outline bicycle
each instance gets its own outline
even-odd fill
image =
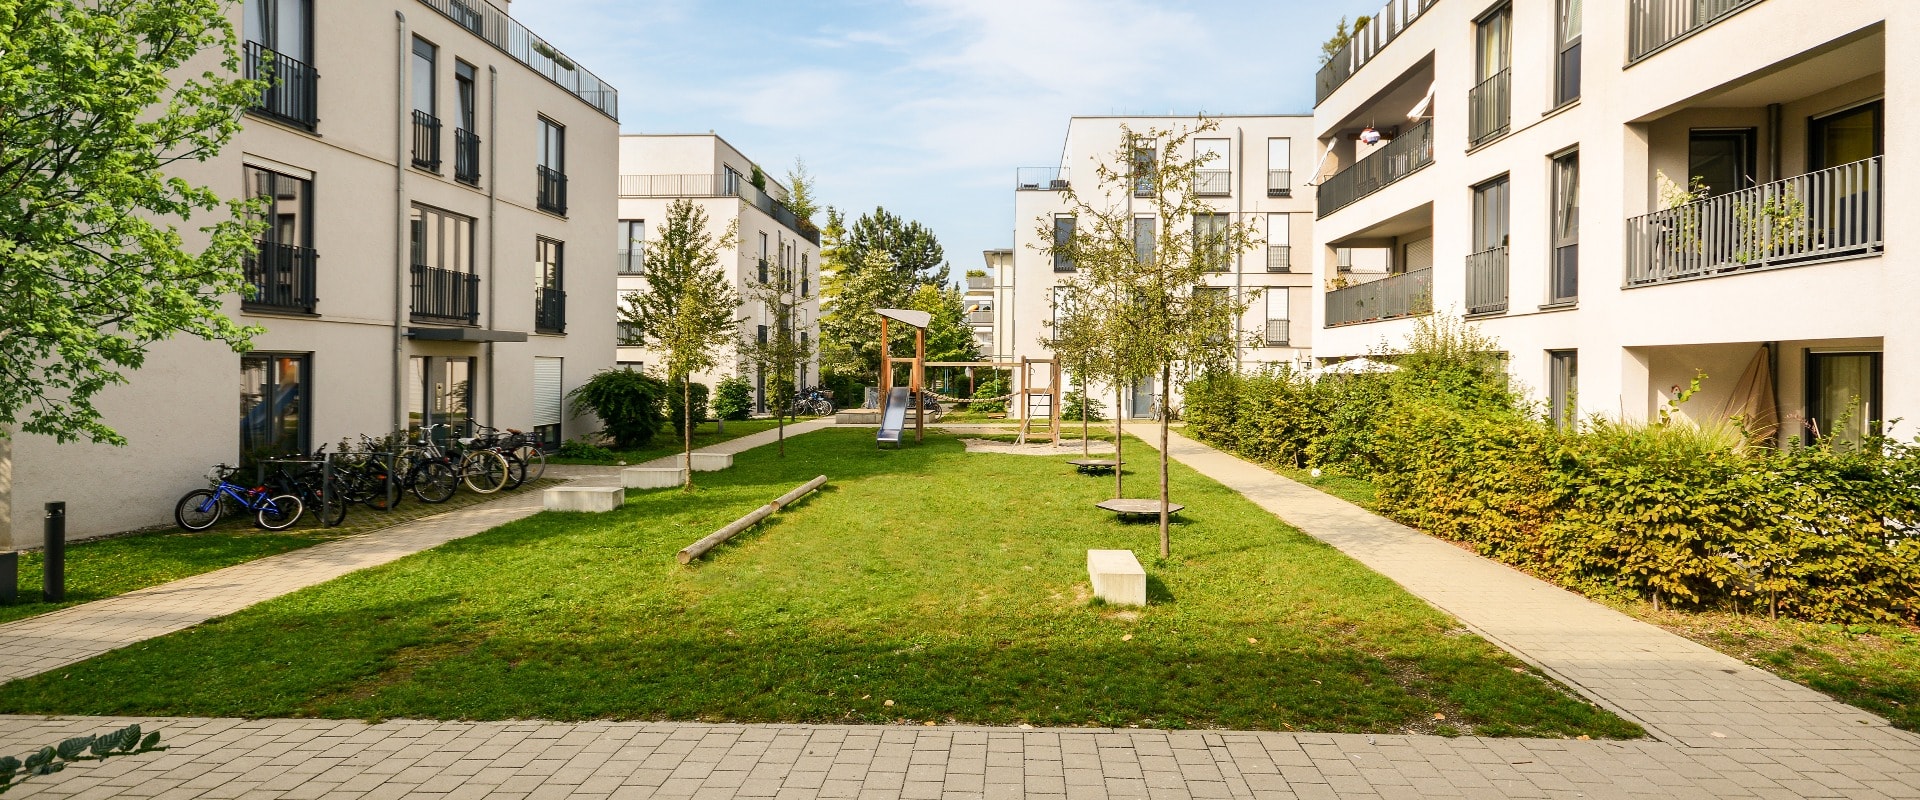
[[[312,509],[321,516],[321,522],[326,527],[335,527],[343,523],[346,516],[348,502],[345,498],[345,484],[337,475],[332,478],[332,501],[326,502],[325,454],[324,444],[309,460],[283,459],[268,459],[267,463],[271,469],[267,484],[274,493],[291,494],[299,498],[306,509]]]
[[[223,462],[210,469],[207,476],[214,486],[188,492],[176,504],[174,514],[177,525],[188,531],[204,531],[220,521],[230,504],[254,513],[257,526],[267,530],[284,530],[296,523],[305,508],[300,498],[292,494],[272,495],[266,486],[244,487],[229,481],[238,470]]]
[[[835,410],[831,398],[831,391],[817,386],[797,390],[789,408],[789,416],[831,416]]]
[[[458,437],[444,450],[455,475],[472,491],[482,494],[495,493],[506,487],[512,469],[502,454],[479,445],[477,437]],[[442,453],[432,434],[432,430],[451,427],[445,424],[435,424],[422,430],[422,449],[434,454]]]
[[[1167,421],[1178,421],[1180,417],[1179,408],[1166,405],[1164,396],[1160,394],[1155,394],[1150,405],[1149,414],[1151,421],[1161,421],[1164,415]]]
[[[545,471],[545,456],[525,433],[517,429],[498,429],[469,420],[469,425],[481,435],[475,438],[478,446],[497,452],[506,460],[509,468],[507,489],[514,489],[528,481],[538,479]]]

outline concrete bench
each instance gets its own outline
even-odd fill
[[[1087,564],[1094,595],[1107,603],[1127,605],[1147,605],[1145,570],[1130,550],[1088,550]]]
[[[620,487],[561,486],[545,490],[543,501],[545,510],[584,512],[608,512],[619,508],[624,502],[624,489]]]
[[[733,463],[733,454],[727,453],[713,453],[693,452],[691,456],[693,470],[699,472],[708,472],[724,470],[731,467]]]
[[[629,467],[622,470],[622,482],[624,487],[639,489],[651,489],[682,487],[686,481],[686,471],[684,467]]]

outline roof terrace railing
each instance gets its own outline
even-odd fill
[[[1381,10],[1370,18],[1367,25],[1352,34],[1347,44],[1321,67],[1316,78],[1316,106],[1325,100],[1409,26],[1435,4],[1439,0],[1389,0]]]
[[[504,12],[484,0],[419,0],[461,26],[467,29],[613,119],[618,120],[618,91],[578,64]]]

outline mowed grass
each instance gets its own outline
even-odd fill
[[[682,454],[685,444],[681,435],[669,424],[660,431],[647,446],[628,450],[611,449],[615,457],[609,460],[549,457],[549,464],[613,465],[619,462],[634,465],[666,456]],[[719,425],[710,422],[695,425],[692,446],[696,450],[744,436],[775,429],[778,425],[773,417],[726,421],[722,432]],[[786,425],[791,426],[810,418],[787,418]]]
[[[1282,524],[1226,488],[1176,465],[1172,491],[1189,509],[1173,531],[1173,559],[1155,560],[1156,526],[1119,523],[1091,505],[1108,496],[1112,479],[1076,476],[1062,457],[966,454],[954,437],[932,434],[924,445],[879,452],[869,430],[825,430],[796,439],[783,461],[765,447],[739,455],[732,470],[702,475],[699,491],[631,492],[625,509],[605,515],[542,514],[69,668],[0,687],[0,713],[478,719],[664,719],[752,722],[928,722],[1633,737],[1639,729],[1568,694],[1375,573]],[[1088,548],[1131,548],[1148,567],[1151,606],[1130,610],[1090,601],[1084,564]],[[675,550],[823,472],[829,486],[688,568],[675,563]],[[1153,470],[1134,470],[1132,494],[1147,490]]]

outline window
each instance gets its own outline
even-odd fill
[[[476,71],[472,65],[462,61],[456,61],[455,70],[456,84],[455,179],[471,184],[477,184],[479,179],[479,138],[477,134],[477,118]]]
[[[1054,218],[1053,241],[1053,269],[1055,273],[1073,272],[1075,268],[1071,249],[1074,235],[1075,217],[1066,215],[1059,215]]]
[[[1556,61],[1555,106],[1563,105],[1579,98],[1581,91],[1581,68],[1580,59],[1583,24],[1582,11],[1583,0],[1558,0],[1556,31]]]
[[[1267,148],[1267,196],[1272,197],[1289,197],[1291,188],[1290,138],[1269,138]]]
[[[479,292],[479,276],[473,274],[474,261],[473,250],[474,221],[470,218],[423,206],[414,206],[411,213],[412,315],[417,318],[456,322],[472,325],[478,322]]]
[[[1193,190],[1197,195],[1231,195],[1231,166],[1229,145],[1230,139],[1195,139],[1193,143],[1193,156],[1196,167]]]
[[[759,237],[759,253],[757,261],[757,281],[761,284],[769,284],[769,266],[768,261],[769,251],[769,238],[766,232],[760,232]]]
[[[1552,423],[1557,427],[1566,427],[1577,421],[1577,351],[1573,350],[1548,351],[1549,363],[1549,411]]]
[[[808,254],[802,253],[800,256],[800,296],[804,298],[811,295],[811,277]]]
[[[544,448],[554,448],[562,441],[562,423],[564,359],[557,357],[535,357],[533,367],[533,413],[531,429],[538,443]]]
[[[472,416],[472,379],[476,372],[475,359],[467,357],[414,356],[409,359],[410,365],[408,420],[408,433],[417,433],[433,425],[445,425],[451,428],[433,431],[436,441],[445,441],[453,432],[452,427],[462,427]]]
[[[731,196],[737,195],[739,191],[739,186],[742,181],[742,175],[730,166],[724,168],[723,173],[722,195]]]
[[[1285,213],[1269,213],[1267,217],[1267,273],[1284,273],[1291,271],[1290,236],[1290,216]]]
[[[243,34],[247,41],[260,44],[268,51],[307,64],[311,63],[312,30],[309,0],[247,0],[243,14]]]
[[[253,111],[312,130],[317,124],[317,71],[311,66],[313,48],[310,0],[246,0],[243,12],[243,45],[244,77],[251,80],[267,79],[269,83],[252,107]]]
[[[1511,46],[1511,6],[1503,6],[1478,19],[1476,26],[1476,80],[1483,81],[1509,69]]]
[[[1810,145],[1809,171],[1824,169],[1880,156],[1884,153],[1882,109],[1882,101],[1876,101],[1810,120]]]
[[[290,354],[248,353],[241,357],[240,412],[240,460],[243,464],[266,456],[297,455],[307,452],[310,435],[308,385],[310,354]]]
[[[1136,137],[1132,146],[1132,176],[1134,195],[1138,197],[1152,197],[1157,182],[1156,169],[1156,155],[1153,141],[1145,137]]]
[[[1858,445],[1868,436],[1878,433],[1881,407],[1882,353],[1809,353],[1807,365],[1807,405],[1808,427],[1804,437],[1809,444],[1827,436]]]
[[[1133,220],[1133,246],[1137,262],[1142,265],[1147,265],[1152,263],[1155,254],[1156,238],[1156,219],[1152,217],[1138,217]]]
[[[538,332],[560,334],[565,333],[565,302],[563,260],[564,247],[562,242],[544,238],[536,238],[535,285],[535,328]]]
[[[1755,185],[1755,128],[1738,129],[1693,129],[1689,135],[1689,165],[1687,181],[1689,190],[1696,183],[1703,187],[1710,196],[1724,194]]]
[[[310,181],[251,166],[243,168],[246,197],[266,203],[261,213],[267,224],[258,241],[258,253],[244,264],[247,277],[255,290],[253,296],[244,299],[244,305],[256,308],[312,313],[315,307],[315,273],[316,257],[312,249]]]
[[[1506,175],[1473,188],[1473,251],[1480,252],[1506,247],[1508,243],[1509,195],[1509,180]]]
[[[1556,304],[1574,302],[1578,296],[1579,186],[1579,160],[1577,150],[1555,158],[1552,163],[1553,182],[1552,247],[1549,301]]]
[[[1063,286],[1053,286],[1052,291],[1051,305],[1053,338],[1057,338],[1062,317],[1070,315],[1072,298],[1071,287]]]
[[[1475,146],[1505,134],[1510,127],[1511,6],[1502,7],[1478,19],[1476,26],[1476,83],[1469,93],[1469,146]]]
[[[1229,289],[1222,287],[1196,287],[1192,290],[1193,310],[1202,315],[1201,319],[1216,320],[1223,326],[1208,341],[1216,347],[1224,347],[1232,345],[1235,339],[1236,322],[1229,314]]]
[[[440,122],[436,115],[436,74],[437,48],[431,43],[415,37],[412,46],[411,84],[413,146],[412,161],[414,166],[436,172],[440,170],[439,136]]]
[[[1193,215],[1193,256],[1206,272],[1225,272],[1231,269],[1232,261],[1227,234],[1229,225],[1227,213],[1203,213]]]
[[[1269,287],[1264,290],[1265,322],[1264,341],[1269,346],[1287,346],[1290,342],[1290,290],[1286,287]]]
[[[1507,175],[1473,187],[1473,252],[1466,258],[1466,314],[1504,313],[1508,307],[1508,249],[1510,185]]]
[[[644,220],[622,220],[619,223],[618,268],[619,274],[634,275],[644,274],[646,247]]]
[[[538,120],[538,164],[536,168],[538,187],[536,204],[539,209],[562,215],[566,214],[565,133],[565,127],[541,116]]]

